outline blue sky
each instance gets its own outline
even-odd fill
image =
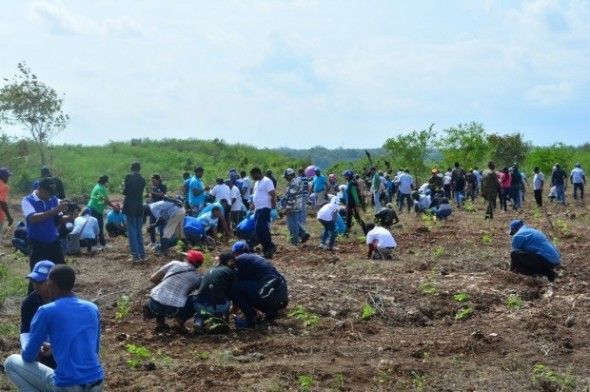
[[[590,0],[490,1],[352,1],[342,0],[206,1],[36,1],[4,0],[0,14],[0,76],[14,75],[18,61],[26,61],[41,80],[66,94],[66,109],[72,120],[57,142],[97,144],[140,137],[216,138],[268,147],[308,147],[318,145],[329,147],[379,147],[387,137],[435,123],[437,131],[462,122],[480,121],[489,132],[521,132],[537,145],[558,142],[577,144],[590,141]]]

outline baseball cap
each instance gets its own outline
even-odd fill
[[[512,235],[516,234],[517,231],[524,226],[524,222],[521,220],[514,220],[510,223],[509,227],[510,231],[510,235]]]
[[[0,178],[7,178],[11,176],[12,174],[8,168],[6,167],[0,167]]]
[[[186,256],[186,260],[191,264],[195,266],[199,266],[203,263],[204,259],[204,255],[199,251],[195,250],[190,250],[184,255]]]
[[[46,281],[51,270],[55,265],[54,263],[48,260],[43,260],[36,263],[33,268],[32,272],[25,277],[37,282],[42,282]]]
[[[240,240],[241,241],[236,241],[232,246],[232,252],[237,253],[245,253],[249,251],[249,247],[246,241]]]
[[[285,178],[286,177],[290,175],[295,175],[295,173],[294,169],[290,168],[287,168],[284,173]]]

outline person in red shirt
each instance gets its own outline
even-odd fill
[[[501,185],[500,200],[500,205],[502,210],[507,211],[507,201],[510,197],[511,193],[511,183],[512,179],[507,167],[504,167],[501,173],[500,181]]]

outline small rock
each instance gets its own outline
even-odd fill
[[[566,349],[567,350],[573,350],[574,348],[573,344],[569,341],[565,341],[562,345],[562,347]]]
[[[148,362],[144,364],[144,370],[149,371],[154,371],[156,370],[156,366],[154,362]]]
[[[341,320],[336,322],[335,329],[344,329],[346,325],[346,321]]]
[[[338,312],[334,310],[330,310],[329,312],[330,316],[335,317],[337,316]]]
[[[129,335],[125,333],[121,333],[117,335],[116,339],[120,342],[127,340],[129,337]]]
[[[575,324],[575,317],[574,315],[570,315],[566,318],[565,322],[565,326],[569,328],[573,327]]]
[[[484,338],[484,334],[481,331],[477,330],[470,335],[477,340],[480,340]]]
[[[395,364],[394,363],[392,360],[381,359],[378,365],[378,369],[381,370],[387,370],[393,368]]]

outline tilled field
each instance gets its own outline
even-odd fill
[[[154,332],[154,324],[141,320],[141,305],[149,291],[148,275],[169,259],[153,257],[145,266],[133,266],[127,259],[125,239],[116,240],[111,248],[95,257],[82,257],[68,260],[79,273],[78,292],[84,298],[97,300],[101,307],[103,323],[102,359],[107,373],[107,391],[329,391],[535,391],[588,390],[590,382],[590,245],[587,239],[590,223],[590,211],[583,205],[549,206],[546,213],[533,210],[529,203],[524,213],[499,213],[494,221],[484,221],[481,203],[475,212],[461,211],[443,224],[402,213],[401,224],[393,229],[399,248],[394,261],[374,262],[367,260],[364,239],[357,234],[337,243],[339,250],[332,255],[318,249],[315,238],[298,249],[286,246],[286,227],[280,223],[274,227],[276,241],[281,247],[273,263],[287,276],[290,286],[290,307],[278,321],[250,331],[217,336],[196,336]],[[507,271],[510,248],[506,225],[517,216],[554,237],[564,257],[560,276],[553,284],[544,279],[519,276]],[[10,298],[1,310],[2,325],[18,324],[18,298]],[[19,349],[18,338],[8,332],[0,339],[0,354],[3,358]],[[26,260],[8,255],[1,260],[13,268],[26,270]],[[310,216],[310,227],[316,239],[320,228]],[[0,379],[0,388],[10,390],[7,379]],[[298,308],[299,319],[288,314]]]

